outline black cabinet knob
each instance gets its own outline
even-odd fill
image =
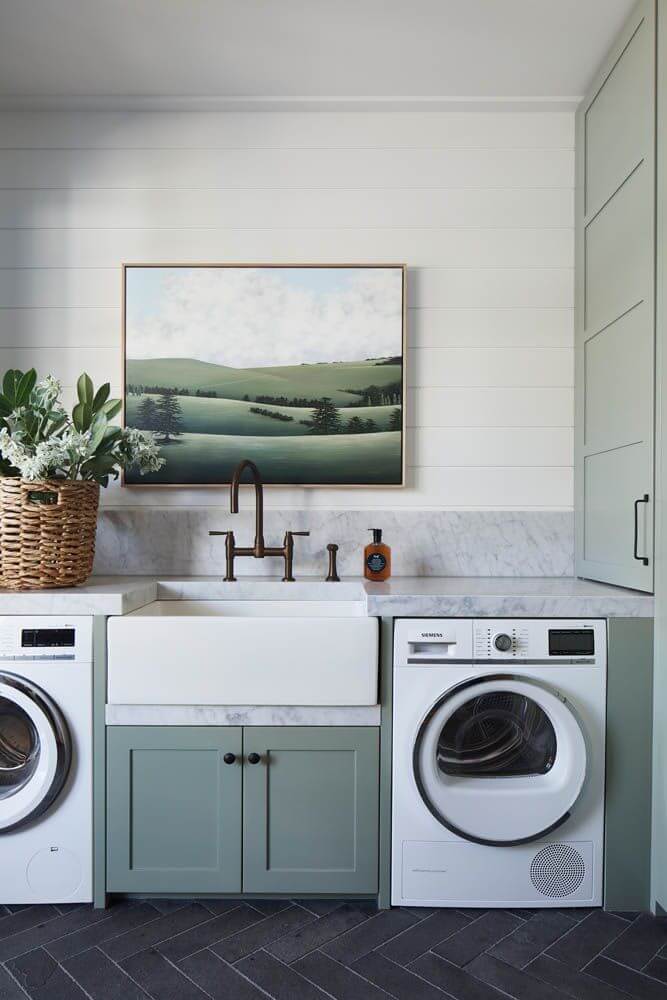
[[[248,755],[248,763],[255,765],[259,763],[261,758],[259,754],[253,752]]]
[[[229,752],[224,754],[223,761],[224,759],[225,764],[231,765],[231,764],[235,763],[236,759],[236,754]]]

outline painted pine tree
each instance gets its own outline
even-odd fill
[[[138,428],[146,430],[155,431],[159,430],[159,413],[157,403],[150,397],[146,395],[138,407],[135,420],[135,424]]]
[[[163,440],[166,444],[173,438],[179,436],[182,432],[182,409],[180,404],[174,393],[165,392],[160,395],[157,405],[157,426],[156,430],[163,435]]]
[[[332,399],[328,397],[323,397],[313,411],[311,433],[315,434],[328,435],[339,433],[341,430],[341,420],[339,411]]]

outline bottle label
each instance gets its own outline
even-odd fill
[[[386,557],[381,553],[377,552],[369,555],[367,559],[367,566],[370,571],[376,573],[383,571],[387,564]]]

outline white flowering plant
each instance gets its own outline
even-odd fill
[[[107,382],[95,392],[92,380],[85,372],[77,382],[77,401],[70,416],[61,405],[61,384],[49,375],[39,382],[34,368],[24,373],[13,368],[4,374],[0,396],[0,475],[20,477],[29,480],[59,479],[76,480],[92,480],[106,487],[111,477],[117,478],[121,468],[137,467],[141,474],[160,469],[166,462],[160,455],[156,436],[153,432],[120,427],[109,422],[121,411],[121,400],[110,398],[110,386]]]

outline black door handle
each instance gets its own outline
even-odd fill
[[[649,565],[649,557],[638,555],[638,508],[640,503],[649,504],[649,494],[645,494],[640,498],[636,499],[634,502],[634,544],[633,551],[634,559],[642,562],[645,566]]]
[[[247,759],[249,764],[255,765],[259,763],[261,759],[259,754],[253,752],[249,754]]]
[[[225,764],[231,765],[231,764],[235,763],[236,759],[236,755],[230,752],[225,753],[223,759]]]

